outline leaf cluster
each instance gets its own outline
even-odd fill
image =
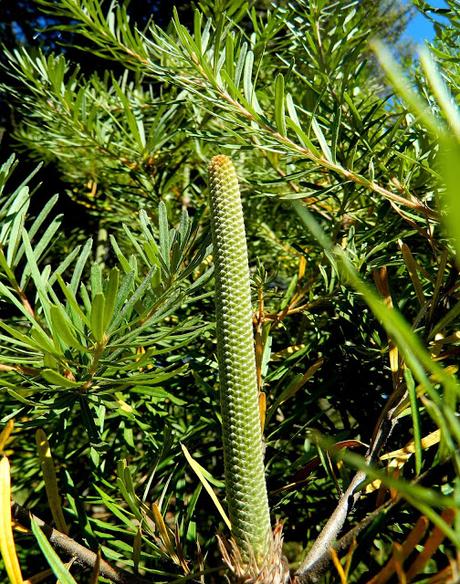
[[[91,0],[39,1],[41,7],[69,20],[79,49],[105,59],[106,72],[85,74],[64,55],[22,47],[6,53],[11,82],[8,90],[22,121],[14,136],[21,151],[58,169],[70,196],[87,207],[110,236],[101,253],[80,227],[82,245],[58,254],[61,219],[53,215],[57,197],[50,198],[37,213],[31,205],[30,178],[16,188],[11,180],[12,158],[0,169],[0,344],[1,421],[16,420],[10,453],[16,497],[46,517],[48,505],[31,432],[42,427],[50,442],[71,535],[94,550],[101,544],[104,558],[162,581],[217,581],[225,576],[214,535],[226,525],[202,488],[213,490],[225,509],[214,337],[209,222],[204,174],[205,162],[215,152],[233,153],[241,178],[252,273],[257,375],[262,394],[268,489],[274,517],[285,520],[286,556],[295,570],[358,468],[367,470],[370,485],[343,529],[359,526],[358,546],[344,553],[341,581],[362,582],[391,562],[393,541],[403,542],[422,514],[447,537],[418,573],[441,572],[460,540],[458,525],[447,512],[458,507],[458,336],[458,204],[454,197],[458,163],[458,3],[449,1],[448,22],[437,26],[437,37],[409,82],[388,52],[377,44],[377,60],[368,42],[377,35],[396,43],[408,11],[397,2],[297,0],[287,3],[201,1],[189,26],[177,10],[170,25],[133,28],[124,3],[107,5]],[[343,444],[363,455],[389,405],[396,405],[387,421],[393,428],[380,463],[341,449]],[[25,536],[17,544],[23,566],[37,566],[38,551],[28,551]],[[376,487],[386,508],[373,523]],[[337,580],[337,562],[323,577],[326,583]]]

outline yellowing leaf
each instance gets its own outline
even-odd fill
[[[160,537],[168,553],[175,561],[178,560],[177,556],[175,552],[173,544],[166,525],[159,509],[157,503],[153,503],[152,508],[153,518],[156,526],[159,532]]]
[[[380,460],[389,460],[394,461],[393,466],[401,467],[410,457],[415,451],[415,444],[413,440],[402,448],[380,456]],[[439,429],[424,437],[421,441],[421,445],[424,450],[436,444],[439,443],[441,433]]]
[[[63,533],[68,534],[68,528],[65,521],[62,508],[60,495],[59,494],[54,463],[51,453],[49,444],[45,432],[41,429],[36,430],[36,442],[42,469],[49,506],[57,529]]]
[[[263,434],[265,426],[266,412],[266,396],[265,392],[260,392],[259,395],[259,411],[261,426],[262,434]]]
[[[416,445],[414,440],[411,440],[407,445],[402,448],[380,456],[380,461],[389,460],[389,469],[401,469],[404,465],[415,452]],[[424,450],[440,442],[441,432],[439,429],[429,434],[421,440],[421,448]],[[372,492],[380,487],[381,481],[377,479],[366,486],[365,490],[366,494]]]
[[[23,584],[22,574],[16,552],[15,547],[12,529],[11,512],[11,499],[10,468],[8,458],[3,457],[0,463],[0,550],[8,577],[12,584]]]
[[[181,444],[181,447],[188,462],[198,477],[203,486],[208,493],[215,505],[222,518],[229,529],[231,529],[231,525],[230,521],[221,504],[214,492],[211,486],[207,480],[202,472],[206,470],[196,461],[192,457],[185,445]]]
[[[0,452],[2,452],[7,442],[12,431],[14,426],[14,422],[13,419],[10,419],[5,426],[5,427],[0,434]]]

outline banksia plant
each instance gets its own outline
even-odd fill
[[[209,175],[212,227],[216,282],[216,311],[218,352],[226,490],[234,543],[233,564],[234,572],[241,572],[241,563],[259,570],[259,579],[268,560],[272,565],[275,558],[268,559],[274,549],[271,531],[268,501],[264,470],[262,436],[259,412],[252,321],[252,314],[247,247],[241,200],[237,177],[233,164],[227,156],[219,155],[212,159],[209,166]]]

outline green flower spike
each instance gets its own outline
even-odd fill
[[[209,167],[210,196],[216,284],[216,314],[217,334],[226,490],[233,538],[244,563],[254,559],[258,565],[263,562],[270,548],[271,534],[270,519],[264,470],[262,436],[259,414],[252,321],[249,267],[243,213],[237,177],[233,164],[227,156],[219,155],[211,160]]]

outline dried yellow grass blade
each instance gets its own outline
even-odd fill
[[[36,441],[38,453],[41,464],[47,497],[53,519],[58,530],[67,535],[69,530],[64,518],[58,487],[54,463],[51,453],[49,444],[45,432],[41,429],[36,430]]]
[[[415,441],[412,440],[402,448],[379,456],[381,461],[389,460],[389,469],[401,469],[415,452]],[[441,438],[441,431],[438,429],[421,439],[421,448],[425,450],[439,443]],[[366,486],[365,491],[366,493],[370,493],[381,487],[381,480],[376,480]]]
[[[96,561],[93,567],[91,575],[89,584],[98,584],[99,580],[100,572],[101,554],[101,550],[100,547],[97,551]]]
[[[2,452],[7,442],[14,427],[14,423],[13,419],[10,419],[5,426],[5,427],[0,434],[0,452]]]
[[[208,493],[215,505],[222,518],[229,529],[231,529],[231,524],[229,519],[217,497],[214,492],[211,486],[205,477],[203,473],[205,469],[197,462],[193,458],[189,452],[185,445],[181,444],[181,447],[186,458],[188,462],[198,477],[203,486]]]
[[[433,555],[439,548],[445,538],[445,534],[439,527],[435,526],[432,532],[426,541],[422,550],[415,559],[407,571],[407,581],[410,582],[414,579],[416,575],[423,573],[424,568]],[[449,525],[453,523],[455,516],[455,509],[445,509],[441,515],[442,519]]]
[[[402,562],[412,553],[424,536],[429,524],[428,520],[425,516],[421,516],[401,546],[399,552],[399,559]],[[394,554],[384,567],[372,578],[366,584],[385,584],[393,575],[396,570]]]
[[[397,375],[399,371],[400,367],[399,356],[399,352],[397,347],[393,345],[391,345],[389,350],[389,354],[390,368],[393,375]]]
[[[262,434],[264,433],[266,416],[266,396],[265,392],[260,392],[259,395],[259,410]]]
[[[330,552],[330,554],[334,565],[338,573],[340,579],[340,583],[343,584],[347,584],[347,578],[343,568],[341,564],[337,553],[335,549],[331,547]]]
[[[23,580],[20,567],[16,552],[12,530],[11,511],[11,496],[10,469],[9,460],[4,456],[0,462],[0,550],[4,563],[7,574],[11,584],[23,584]]]
[[[397,465],[402,466],[415,451],[415,444],[412,439],[407,445],[402,448],[380,456],[380,460],[394,460],[398,461],[403,464]],[[441,432],[438,428],[438,430],[434,431],[426,436],[421,440],[421,445],[424,450],[440,442]]]
[[[177,555],[174,548],[173,544],[166,525],[159,509],[157,503],[153,503],[152,508],[153,518],[156,526],[159,532],[160,538],[166,550],[170,556],[174,561],[178,561]]]
[[[299,260],[298,277],[299,282],[303,277],[304,277],[306,269],[307,263],[306,259],[304,255],[302,255]]]
[[[377,289],[379,293],[383,298],[385,305],[389,308],[393,308],[393,303],[389,286],[388,277],[388,272],[386,266],[384,266],[379,269],[374,270],[373,277],[374,275],[374,281],[376,285]]]
[[[23,582],[23,584],[39,584],[44,581],[50,578],[48,577],[53,575],[53,571],[51,569],[47,569],[35,574]]]

